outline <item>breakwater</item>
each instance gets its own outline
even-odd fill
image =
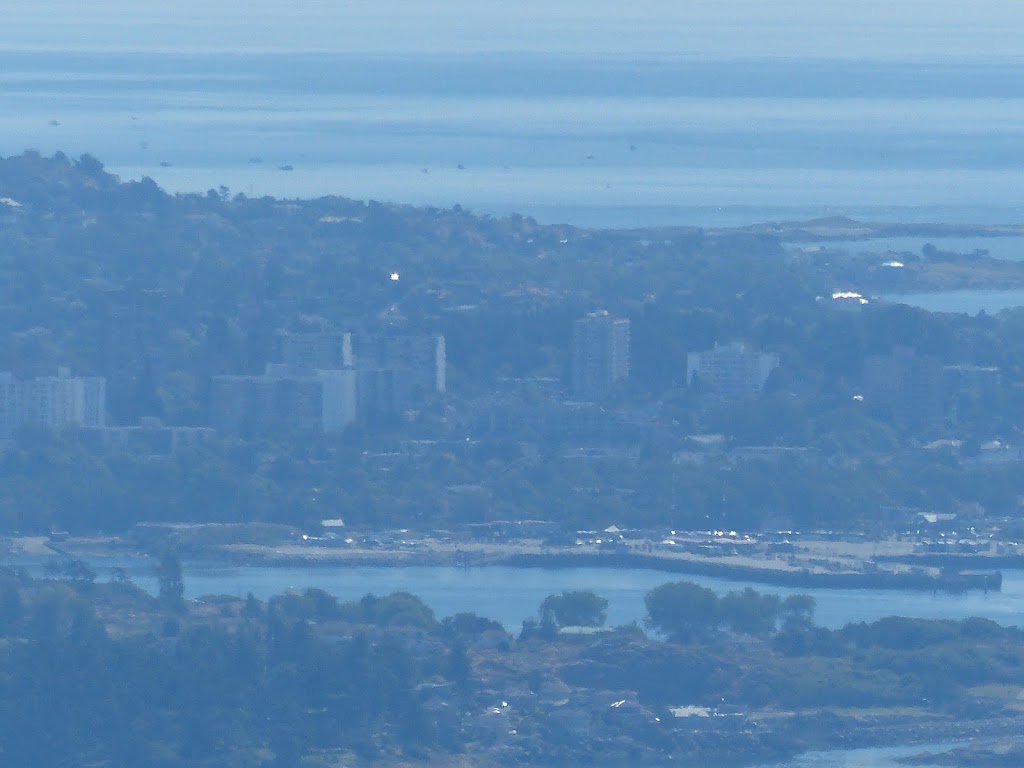
[[[413,548],[355,549],[335,546],[269,545],[228,545],[193,541],[178,543],[183,558],[194,563],[219,563],[225,566],[324,569],[354,569],[370,567],[396,569],[428,567],[466,569],[506,566],[516,568],[563,570],[586,568],[674,573],[803,590],[812,589],[910,591],[954,594],[968,592],[1001,592],[1003,573],[992,568],[997,562],[990,556],[957,557],[930,555],[873,558],[869,560],[823,561],[801,567],[800,563],[762,565],[754,558],[680,556],[622,548],[583,551],[568,547],[547,547],[524,551],[520,546],[454,547],[421,546]],[[61,547],[59,551],[66,557],[89,559],[97,551]],[[128,556],[138,553],[121,542],[116,548],[108,543],[103,552]]]
[[[647,569],[754,582],[768,585],[799,588],[883,589],[961,592],[972,590],[999,591],[1002,585],[1002,572],[963,572],[943,571],[937,574],[922,570],[900,571],[875,570],[853,571],[827,571],[760,568],[753,566],[718,561],[660,557],[633,553],[611,552],[607,553],[563,553],[515,554],[491,560],[487,564],[521,567],[556,568],[605,567]]]
[[[875,589],[959,593],[970,591],[999,592],[1002,586],[1002,573],[998,571],[962,571],[946,568],[937,572],[920,568],[899,571],[868,567],[863,570],[828,570],[804,568],[764,568],[746,563],[737,563],[724,560],[668,557],[634,552],[577,552],[569,550],[526,553],[477,552],[462,550],[452,552],[420,551],[339,552],[328,548],[316,548],[300,553],[267,549],[226,550],[219,548],[197,548],[188,553],[200,560],[204,559],[254,567],[300,565],[308,567],[445,567],[474,568],[500,566],[553,569],[595,568],[650,570],[749,582],[765,585],[803,589]]]

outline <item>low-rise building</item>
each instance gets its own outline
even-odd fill
[[[103,448],[114,448],[138,455],[170,455],[182,449],[199,447],[216,439],[216,430],[208,427],[166,426],[156,417],[144,417],[137,426],[113,426],[88,428],[84,432]]]

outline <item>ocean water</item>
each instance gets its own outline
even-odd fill
[[[125,0],[5,0],[0,36],[0,156],[33,150],[94,155],[126,180],[149,176],[173,193],[227,187],[235,194],[304,197],[332,194],[434,206],[460,205],[497,216],[517,211],[546,222],[565,221],[584,226],[730,225],[842,215],[878,221],[1002,224],[1024,222],[1024,4],[1016,0],[796,0],[689,3],[660,0],[614,3],[603,0],[449,0],[443,4],[388,0],[270,2],[266,0],[184,0],[159,4]],[[211,568],[187,573],[189,596],[213,592],[268,595],[290,586],[322,586],[346,599],[403,588],[421,594],[440,616],[465,609],[495,615],[513,630],[552,591],[588,587],[608,596],[613,623],[641,618],[645,591],[679,575],[648,572],[370,569],[324,570]],[[914,593],[817,591],[819,620],[830,626],[892,614],[935,617],[984,616],[1019,625],[1024,607],[1024,575],[1007,572],[1002,594],[951,596]],[[904,749],[811,753],[789,764],[803,768],[891,766]],[[695,578],[720,590],[744,585]],[[151,578],[137,571],[138,582],[153,587]]]
[[[984,312],[991,316],[1005,310],[1013,310],[1024,306],[1024,289],[1014,288],[1012,289],[966,289],[920,293],[891,294],[880,297],[888,301],[913,306],[933,312],[974,315]]]
[[[778,3],[682,4],[645,0],[629,6],[608,3],[454,2],[429,7],[396,0],[334,4],[303,0],[289,6],[254,0],[242,11],[225,0],[185,0],[167,7],[108,0],[85,6],[56,0],[10,0],[0,36],[0,152],[91,153],[124,178],[151,177],[170,191],[203,191],[225,185],[235,194],[301,197],[332,194],[435,206],[457,204],[496,216],[518,211],[546,222],[625,227],[664,224],[719,226],[842,214],[873,220],[1015,223],[1024,219],[1024,46],[1013,31],[1024,25],[1024,5],[1015,2],[927,3],[927,25],[918,0],[853,4],[784,0]]]

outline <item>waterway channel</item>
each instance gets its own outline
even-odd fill
[[[500,621],[509,631],[517,631],[525,618],[536,616],[537,608],[546,596],[566,590],[590,589],[609,600],[608,621],[612,626],[644,620],[644,595],[653,588],[668,581],[688,580],[722,593],[747,587],[783,595],[807,592],[817,600],[816,622],[833,629],[851,622],[872,621],[892,614],[920,618],[951,619],[979,616],[1009,625],[1024,625],[1024,570],[1005,570],[1001,592],[934,593],[906,590],[868,589],[796,589],[761,585],[749,582],[640,569],[588,568],[543,569],[495,566],[470,569],[420,566],[400,567],[348,567],[244,566],[191,562],[185,564],[185,590],[189,599],[212,594],[244,596],[250,592],[262,600],[289,589],[321,588],[343,601],[357,600],[368,593],[383,595],[403,590],[421,597],[440,618],[467,610]],[[115,568],[123,568],[134,581],[151,592],[157,588],[151,565],[146,559],[94,558],[89,561],[101,579],[111,577]],[[43,560],[23,558],[0,563],[27,567],[33,575],[44,576]]]
[[[808,752],[786,761],[765,766],[760,768],[907,768],[899,762],[900,758],[926,753],[939,753],[964,744],[954,743],[909,746],[870,748]],[[928,768],[926,765],[919,768]]]

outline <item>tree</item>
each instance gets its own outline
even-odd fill
[[[251,620],[261,618],[264,612],[262,604],[255,596],[252,592],[248,592],[244,605],[242,609],[242,616],[247,619]]]
[[[472,667],[465,644],[461,639],[457,638],[452,644],[449,651],[446,664],[446,676],[461,696],[466,696],[471,692],[473,684],[472,673]]]
[[[645,624],[677,641],[687,641],[695,635],[711,629],[718,623],[718,597],[713,591],[693,583],[680,581],[661,585],[647,593],[644,600],[648,615]]]
[[[405,626],[432,629],[437,623],[432,609],[415,596],[405,592],[397,592],[380,598],[369,593],[360,600],[364,621],[382,626]]]
[[[272,597],[269,602],[270,608],[291,619],[304,621],[308,620],[323,621],[339,618],[341,609],[336,598],[323,590],[316,588],[308,588],[303,593],[290,592]],[[250,592],[245,608],[255,610],[257,616],[260,612],[259,603]]]
[[[183,600],[184,591],[183,570],[180,558],[174,548],[168,547],[161,551],[155,568],[159,589],[158,596],[160,603],[170,610],[178,611],[184,607]]]
[[[540,606],[540,612],[542,619],[549,617],[559,626],[573,626],[596,627],[604,625],[607,618],[608,601],[589,590],[579,590],[575,591],[563,591],[561,595],[552,595],[547,597]]]
[[[100,178],[104,175],[104,167],[103,163],[93,156],[89,154],[82,154],[75,164],[76,168],[89,177]]]
[[[444,633],[449,636],[457,638],[477,635],[494,631],[504,632],[504,627],[498,622],[470,612],[460,612],[451,616],[445,617],[441,623]]]
[[[783,629],[790,629],[797,630],[808,629],[812,627],[816,603],[814,596],[803,594],[797,594],[787,597],[781,604],[781,619]]]
[[[731,591],[720,600],[718,608],[719,620],[734,632],[758,636],[769,636],[774,630],[781,606],[781,599],[775,594],[762,594],[748,587],[740,591]]]

